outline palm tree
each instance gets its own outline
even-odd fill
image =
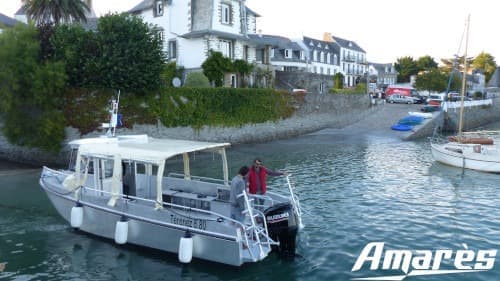
[[[53,22],[57,25],[61,22],[67,22],[76,21],[87,22],[86,13],[90,12],[90,9],[84,0],[23,0],[23,7],[28,17],[34,20],[38,24],[44,24]]]

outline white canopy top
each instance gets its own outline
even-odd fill
[[[110,157],[111,156],[120,155],[122,159],[141,161],[158,165],[163,161],[174,156],[197,151],[212,150],[216,150],[230,146],[230,143],[217,143],[193,141],[166,139],[155,139],[150,137],[146,139],[138,142],[134,141],[123,141],[119,140],[114,142],[94,143],[82,143],[79,147],[79,152],[81,155]]]

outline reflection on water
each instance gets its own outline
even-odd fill
[[[241,165],[248,164],[256,157],[261,157],[266,166],[275,169],[285,169],[292,174],[292,181],[301,199],[306,227],[299,237],[298,250],[300,255],[293,261],[282,260],[273,254],[260,263],[245,265],[238,268],[197,260],[188,265],[178,264],[176,255],[132,246],[117,246],[113,242],[74,231],[58,216],[38,187],[38,171],[18,169],[3,169],[0,180],[0,263],[7,262],[4,272],[0,272],[0,277],[15,280],[347,280],[351,278],[381,275],[385,272],[371,272],[365,266],[362,271],[351,272],[352,267],[362,248],[369,242],[380,241],[394,249],[461,249],[464,242],[472,249],[498,249],[500,245],[500,202],[497,185],[500,175],[479,173],[440,165],[432,160],[429,144],[425,140],[414,142],[403,142],[393,137],[356,134],[330,129],[306,136],[263,144],[236,146],[228,154],[233,175]],[[500,268],[488,272],[420,278],[415,280],[499,280]],[[270,188],[277,190],[284,188],[283,177],[270,177]],[[196,160],[213,161],[209,157]],[[199,167],[209,166],[202,162]]]

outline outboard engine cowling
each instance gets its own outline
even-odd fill
[[[298,228],[298,220],[294,212],[292,204],[288,203],[279,203],[265,210],[264,213],[268,229],[269,235],[274,241],[279,241],[279,245],[276,248],[280,254],[289,257],[295,256],[296,239]]]

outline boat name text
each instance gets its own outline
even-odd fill
[[[171,223],[178,225],[184,226],[188,227],[202,230],[206,230],[207,224],[207,220],[202,219],[198,219],[186,218],[173,215],[171,215]]]

